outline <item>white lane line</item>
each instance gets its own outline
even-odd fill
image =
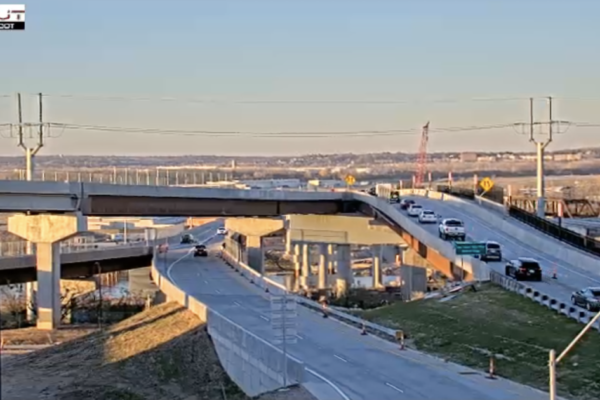
[[[338,359],[343,362],[347,363],[348,361],[345,359],[339,356],[334,354],[334,357]]]
[[[266,321],[268,322],[269,320],[270,319],[262,315],[260,315],[260,319],[261,318]]]
[[[221,294],[221,291],[219,289],[215,289],[215,291],[217,294]]]
[[[304,339],[301,335],[297,334],[296,337],[301,340]]]
[[[167,272],[166,271],[167,276],[171,282],[175,283],[175,281],[172,276],[171,273],[174,266],[187,257],[191,254],[194,249],[193,247],[188,250],[188,252],[181,257],[175,261],[168,267]],[[202,244],[204,244],[209,241],[213,239],[217,235],[214,235],[202,242]]]
[[[401,389],[391,384],[386,382],[386,386],[387,386],[401,393],[403,393],[405,392]]]
[[[203,280],[204,283],[207,284],[208,284],[208,281],[207,280]]]
[[[235,301],[232,303],[236,306],[241,307],[240,303],[239,303],[236,301]]]
[[[337,386],[331,381],[315,371],[309,368],[305,367],[305,370],[309,373],[320,379],[333,388],[343,399],[344,400],[350,400],[350,398]]]

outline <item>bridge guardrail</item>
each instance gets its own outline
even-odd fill
[[[528,212],[516,206],[509,206],[509,215],[514,218],[528,225],[545,234],[595,256],[600,257],[600,242],[594,238],[579,234],[562,227],[555,223]]]
[[[510,291],[517,293],[551,309],[563,314],[581,323],[586,324],[593,318],[595,314],[579,308],[573,305],[560,300],[551,295],[547,294],[524,283],[505,276],[491,269],[490,274],[490,281],[497,284]],[[410,189],[403,193],[405,195],[409,194],[438,199],[445,200],[464,202],[464,200],[456,198],[452,199],[449,195],[431,191],[414,190]],[[494,218],[494,213],[486,212],[486,219]],[[600,331],[600,320],[594,324],[594,328]],[[492,221],[494,225],[501,226],[499,221]],[[531,238],[526,242],[531,243]],[[502,211],[499,207],[496,211]],[[518,235],[513,237],[519,239]],[[486,205],[487,209],[491,205]],[[495,218],[503,218],[499,216]]]
[[[285,384],[290,385],[299,384],[305,381],[305,364],[288,354],[285,362],[283,351],[242,327],[181,290],[157,269],[154,259],[151,269],[151,274],[154,282],[170,301],[175,301],[192,312],[207,324],[207,330],[215,346],[216,351],[223,366],[232,380],[249,396],[253,397],[281,388]],[[284,368],[287,373],[284,379]]]

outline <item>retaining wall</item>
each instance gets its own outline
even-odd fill
[[[187,308],[205,322],[222,366],[231,378],[248,396],[252,397],[284,387],[284,367],[287,367],[287,386],[304,382],[305,369],[304,364],[288,355],[285,361],[283,352],[274,346],[235,323],[184,292],[162,275],[153,262],[151,269],[153,280],[169,301],[175,301]]]

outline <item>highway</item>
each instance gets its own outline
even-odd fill
[[[526,243],[518,241],[506,233],[496,228],[487,221],[466,212],[461,207],[459,203],[437,200],[415,196],[406,198],[412,198],[417,204],[421,204],[424,208],[433,210],[443,218],[458,218],[464,222],[468,241],[475,241],[493,240],[501,244],[504,259],[513,259],[519,257],[531,257],[538,260],[542,268],[543,282],[527,282],[528,285],[568,303],[572,292],[588,286],[600,286],[600,274],[594,275],[587,271],[581,270],[577,266],[567,264],[547,254],[542,254],[538,251],[530,247]],[[488,262],[492,269],[504,275],[505,260],[501,262]],[[438,236],[438,224],[433,224],[420,225],[433,235]],[[554,268],[556,268],[558,280],[552,279],[551,276]],[[543,233],[530,229],[532,235],[540,235]],[[418,224],[418,220],[414,217],[414,223]]]
[[[298,313],[298,339],[296,344],[288,345],[289,354],[305,363],[309,372],[306,387],[320,385],[323,395],[318,397],[334,400],[410,399],[483,400],[544,400],[548,396],[536,390],[501,379],[494,380],[486,379],[484,374],[460,375],[468,369],[410,350],[400,351],[396,345],[372,336],[361,336],[357,330],[330,318],[326,319],[314,312],[299,306]],[[159,268],[179,287],[187,293],[267,341],[273,342],[273,333],[270,326],[270,308],[269,295],[256,287],[227,266],[217,257],[219,238],[214,238],[214,225],[196,235],[201,240],[208,240],[210,255],[206,258],[193,258],[187,249],[170,251],[166,261],[160,263]]]

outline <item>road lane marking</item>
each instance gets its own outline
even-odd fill
[[[262,315],[260,315],[260,319],[261,318],[266,321],[268,322],[269,320],[270,319]]]
[[[208,281],[207,280],[203,280],[204,283],[207,284],[208,284]]]
[[[297,334],[296,337],[301,340],[304,339],[301,335]]]
[[[334,357],[342,361],[343,362],[347,363],[348,361],[345,359],[339,356],[334,354]]]
[[[219,289],[215,289],[215,291],[217,294],[221,294],[221,291]]]
[[[386,382],[385,385],[401,393],[403,393],[405,392],[401,389],[391,384]]]
[[[241,307],[240,303],[239,303],[236,301],[235,301],[232,303],[236,306]]]
[[[337,386],[331,381],[315,371],[309,368],[305,367],[305,370],[309,373],[320,379],[332,387],[343,399],[344,400],[350,400],[350,398]]]

